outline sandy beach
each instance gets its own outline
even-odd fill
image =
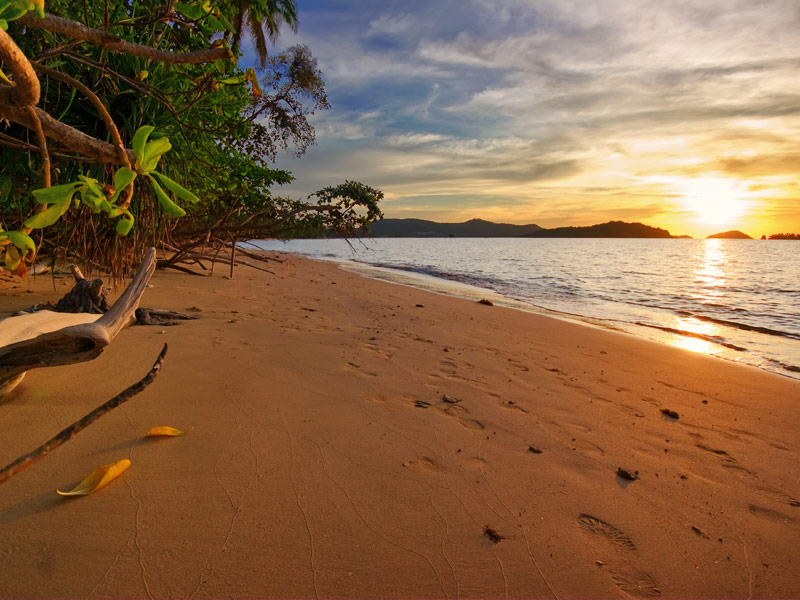
[[[270,274],[241,266],[230,281],[219,267],[214,278],[158,271],[141,306],[195,313],[200,318],[172,327],[130,327],[95,362],[33,371],[0,406],[0,467],[33,448],[146,374],[165,342],[170,345],[165,365],[153,385],[38,463],[0,486],[0,598],[800,598],[800,381],[613,332],[360,277],[330,264],[285,255]],[[62,296],[72,282],[43,276],[0,287],[2,314]],[[122,476],[91,496],[65,500],[54,492],[74,485],[96,467],[126,458],[133,464]],[[158,424],[194,431],[183,437],[160,439],[142,437]],[[620,478],[619,468],[638,480]]]

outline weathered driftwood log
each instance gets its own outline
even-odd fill
[[[35,368],[72,364],[96,358],[113,340],[121,330],[135,321],[134,314],[146,286],[155,269],[155,250],[151,248],[147,253],[133,280],[109,311],[102,315],[81,313],[60,313],[44,310],[31,314],[12,317],[0,321],[0,395],[10,392],[22,379],[26,371]]]

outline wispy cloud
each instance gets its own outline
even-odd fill
[[[305,193],[344,178],[359,178],[386,191],[388,216],[503,216],[516,222],[530,219],[549,226],[623,217],[705,234],[681,198],[679,181],[712,176],[744,181],[753,207],[745,216],[768,228],[798,200],[796,140],[800,137],[800,93],[795,91],[800,68],[800,4],[778,0],[685,0],[663,3],[641,0],[442,0],[435,2],[389,0],[369,5],[354,0],[316,1],[302,5],[300,34],[284,38],[284,43],[307,43],[320,61],[334,109],[316,118],[319,145],[302,160],[282,163],[299,177],[289,193]],[[794,228],[800,230],[800,217],[795,215]]]

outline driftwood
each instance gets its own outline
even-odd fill
[[[179,324],[179,320],[195,320],[199,317],[184,313],[159,309],[138,308],[135,312],[136,325],[147,325],[170,326]]]
[[[109,310],[103,287],[103,281],[99,279],[87,280],[76,265],[71,265],[71,271],[76,283],[72,290],[59,300],[54,309],[57,312],[102,314]]]
[[[88,426],[105,414],[142,391],[154,380],[162,365],[167,351],[167,344],[164,345],[153,366],[145,377],[108,401],[95,409],[76,422],[68,426],[55,436],[30,453],[20,457],[7,466],[0,470],[0,484],[4,481],[42,459],[48,453],[72,438],[80,431]]]
[[[0,395],[10,392],[22,379],[26,371],[35,368],[72,364],[94,359],[109,345],[122,329],[132,324],[135,319],[134,314],[146,286],[155,269],[155,249],[151,248],[147,253],[133,280],[111,309],[103,315],[80,313],[59,313],[45,310],[30,314],[12,317],[0,321]]]

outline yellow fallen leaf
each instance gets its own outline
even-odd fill
[[[175,437],[185,435],[190,432],[195,428],[193,426],[189,431],[185,432],[168,426],[159,426],[151,429],[147,432],[146,436],[149,437],[170,436]]]
[[[72,490],[64,492],[60,490],[56,490],[59,495],[64,496],[88,495],[104,486],[123,472],[131,465],[131,461],[127,459],[122,459],[120,461],[106,465],[95,470],[75,487]]]

